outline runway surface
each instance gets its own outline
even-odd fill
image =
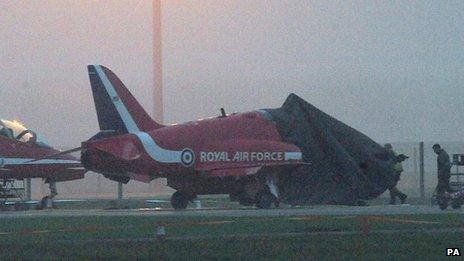
[[[34,217],[61,216],[65,217],[74,216],[188,216],[197,217],[201,216],[208,217],[259,217],[298,216],[334,216],[338,215],[345,216],[374,215],[423,214],[436,214],[455,213],[464,214],[462,209],[455,210],[451,209],[441,211],[437,206],[433,207],[424,205],[377,205],[375,206],[321,206],[282,208],[276,209],[259,209],[251,208],[229,209],[190,209],[179,211],[175,211],[171,209],[154,209],[150,208],[136,209],[113,209],[109,210],[99,209],[80,209],[76,210],[62,209],[37,210],[0,212],[0,218],[25,218]]]

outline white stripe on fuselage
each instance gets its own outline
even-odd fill
[[[284,156],[284,160],[301,160],[302,158],[302,153],[300,152],[285,152]]]
[[[168,150],[162,148],[158,146],[152,137],[148,134],[144,132],[138,132],[140,133],[135,133],[139,139],[142,143],[144,148],[151,158],[160,162],[167,163],[177,163],[181,162],[181,157],[182,151],[178,151]]]
[[[141,132],[136,123],[135,122],[111,83],[101,67],[100,65],[95,65],[96,72],[101,79],[106,91],[110,97],[112,102],[116,108],[123,122],[129,133],[136,135],[141,142],[145,150],[152,159],[159,162],[166,163],[181,163],[181,155],[182,151],[167,150],[160,147],[150,135],[145,132]]]

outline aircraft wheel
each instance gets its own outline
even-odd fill
[[[461,200],[457,199],[456,199],[452,201],[451,205],[453,209],[457,209],[461,208],[462,203]]]
[[[176,210],[186,209],[186,208],[188,204],[189,200],[186,194],[179,191],[177,191],[172,195],[171,199],[171,203],[172,207]]]
[[[256,206],[259,208],[264,209],[268,209],[270,208],[273,201],[273,196],[268,192],[259,192],[256,199]]]

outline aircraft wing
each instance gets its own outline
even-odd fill
[[[85,174],[88,171],[83,167],[69,167],[63,171],[56,173],[54,173],[51,177],[52,180],[59,182],[74,180],[84,178]]]
[[[0,171],[0,177],[5,178],[21,179],[28,178],[44,178],[59,182],[73,180],[83,178],[86,171],[77,160],[61,159],[41,159],[37,160],[32,158],[1,158],[2,165]]]

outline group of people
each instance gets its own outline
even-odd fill
[[[437,195],[442,195],[446,193],[450,193],[454,192],[450,186],[451,169],[452,165],[448,153],[438,144],[434,144],[432,147],[433,151],[437,154],[437,175],[438,181],[437,185],[436,190]],[[397,197],[403,205],[406,201],[407,195],[399,190],[396,186],[398,182],[403,171],[402,162],[408,158],[406,155],[402,154],[398,155],[395,153],[391,144],[388,143],[383,146],[389,154],[389,158],[393,160],[394,163],[393,168],[395,177],[395,181],[392,186],[388,188],[390,193],[390,200],[389,204],[396,204]]]

